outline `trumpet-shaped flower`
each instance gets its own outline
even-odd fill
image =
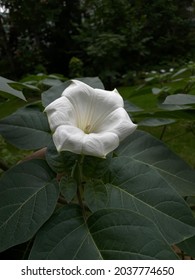
[[[57,99],[48,105],[45,109],[51,130],[53,133],[53,140],[56,147],[59,152],[64,151],[69,151],[78,154],[90,155],[100,157],[104,157],[118,146],[121,141],[135,130],[137,126],[131,120],[124,108],[124,102],[117,90],[110,91],[99,89],[95,89],[80,81],[76,80],[72,80],[70,85],[63,92],[60,98]]]

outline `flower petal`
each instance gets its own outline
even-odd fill
[[[92,88],[89,86],[88,85],[76,80],[72,80],[72,83],[63,91],[62,96],[65,96],[70,102],[74,108],[74,109],[76,113],[77,123],[77,127],[84,129],[85,124],[84,121],[86,114],[88,111],[90,107],[91,102],[93,98],[93,94],[91,90]]]
[[[114,133],[117,135],[118,135],[120,141],[121,141],[129,135],[134,132],[134,131],[137,127],[137,125],[132,122],[127,112],[122,108],[118,108],[112,112],[100,123],[96,126],[95,130],[98,134],[99,133],[103,131],[106,131]]]
[[[60,125],[56,130],[53,135],[53,140],[58,152],[65,151],[69,151],[77,154],[81,154],[82,152],[83,142],[85,135],[85,134],[83,131],[76,127],[67,125]]]
[[[122,98],[116,89],[112,91],[108,91],[100,89],[95,89],[77,80],[73,80],[71,85],[65,89],[62,95],[67,97],[70,101],[75,109],[75,112],[77,112],[77,126],[83,130],[89,125],[91,126],[95,123],[100,122],[111,112],[119,107],[123,107],[124,103]]]
[[[118,147],[119,143],[119,139],[117,135],[113,133],[109,132],[104,132],[102,133],[98,133],[100,134],[92,133],[87,135],[86,134],[84,139],[82,153],[86,155],[90,155],[98,157],[105,158],[108,153],[109,153]]]
[[[81,130],[75,127],[66,125],[58,127],[53,135],[53,140],[58,152],[65,151],[69,151],[78,154],[82,154],[94,156],[103,158],[110,152],[117,148],[119,144],[119,139],[117,135],[113,133],[107,132],[96,134],[97,133],[86,134]]]
[[[47,113],[49,124],[52,131],[55,131],[56,128],[61,125],[72,125],[76,126],[76,119],[74,109],[70,101],[64,96],[62,96],[51,103],[46,107],[44,111]]]

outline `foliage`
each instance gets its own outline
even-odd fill
[[[80,59],[76,57],[72,57],[69,63],[69,75],[71,78],[75,78],[82,77],[83,75],[83,63]]]
[[[82,6],[84,17],[81,24],[78,28],[79,34],[75,36],[76,41],[79,43],[83,54],[83,61],[86,61],[86,70],[93,74],[99,73],[99,75],[107,85],[108,87],[112,87],[112,83],[116,83],[118,76],[128,70],[130,65],[135,68],[139,60],[140,56],[144,56],[147,51],[144,46],[145,42],[149,39],[146,34],[142,32],[145,20],[145,15],[138,15],[134,6],[130,1],[124,0],[114,2],[109,0],[104,1],[84,1]],[[88,59],[85,59],[86,54]],[[113,26],[115,27],[113,32]]]
[[[143,72],[142,71],[141,76],[135,75],[134,80],[136,85],[132,86],[120,87],[118,89],[125,99],[129,100],[130,103],[126,103],[126,108],[134,118],[141,128],[151,133],[165,142],[168,146],[179,154],[195,168],[195,163],[194,158],[195,154],[194,145],[194,105],[195,95],[194,62],[191,61],[180,68],[174,70],[173,68],[169,69],[168,67],[159,71]],[[131,78],[125,82],[130,85],[132,82]],[[132,106],[132,102],[136,104],[136,106]]]
[[[141,81],[139,85],[129,88],[129,92],[127,89],[123,94],[126,99],[130,99],[138,105],[145,106],[142,108],[136,108],[133,113],[137,120],[140,125],[147,125],[148,120],[147,122],[146,118],[150,117],[151,121],[154,119],[153,125],[156,126],[160,125],[160,121],[162,121],[161,125],[165,125],[166,122],[179,120],[186,119],[193,121],[194,105],[195,84],[194,75],[194,64],[195,63],[191,62],[183,68],[175,71],[171,68],[170,71],[166,71],[163,69],[159,72],[155,71],[151,71],[151,73],[145,73],[145,79]],[[131,111],[131,106],[129,106],[129,111]],[[159,123],[156,122],[159,117]],[[149,126],[153,124],[150,122]]]
[[[87,156],[83,157],[69,152],[57,152],[52,140],[46,117],[42,112],[45,106],[60,96],[61,92],[69,85],[69,81],[65,81],[57,76],[43,77],[33,76],[32,80],[24,81],[20,83],[10,83],[11,87],[20,86],[20,93],[24,92],[26,83],[38,88],[42,98],[42,104],[37,99],[32,101],[26,93],[27,104],[12,114],[3,118],[0,123],[0,132],[6,140],[21,149],[34,150],[35,154],[6,171],[1,177],[0,184],[0,251],[4,254],[17,247],[24,251],[22,258],[37,259],[179,259],[173,249],[173,245],[177,244],[185,253],[195,257],[195,220],[192,209],[194,205],[193,201],[195,194],[195,172],[190,166],[170,150],[160,141],[144,131],[138,130],[122,142],[116,150],[104,159]],[[152,116],[149,125],[168,125],[170,121],[183,120],[189,121],[194,120],[194,100],[188,98],[193,92],[186,94],[186,99],[178,95],[178,88],[182,88],[190,78],[183,69],[173,73],[154,74],[147,76],[145,86],[126,94],[128,98],[140,100],[148,94],[152,95],[157,103],[153,108],[140,108],[126,101],[125,105],[134,120],[140,123]],[[97,78],[83,78],[80,80],[97,88],[102,88],[102,82]],[[157,86],[155,81],[160,78],[163,84]],[[181,105],[169,104],[175,101],[174,97]],[[39,83],[43,85],[45,80],[47,88],[43,88]],[[156,88],[153,95],[150,88]],[[170,91],[165,89],[171,87]]]
[[[0,4],[8,10],[0,15],[0,74],[11,79],[19,78],[27,73],[51,73],[56,72],[72,78],[71,70],[69,73],[69,64],[72,57],[76,57],[82,61],[85,76],[100,76],[106,85],[111,88],[118,82],[120,77],[130,71],[141,70],[154,65],[177,64],[179,62],[194,58],[194,13],[193,6],[195,1],[189,0],[182,1],[170,0],[145,1],[137,0],[132,1],[124,0],[110,1],[79,0],[75,1],[65,0],[31,0],[27,2],[12,0],[1,0]]]
[[[68,73],[68,64],[70,59],[73,55],[71,53],[74,49],[74,43],[71,37],[76,31],[74,25],[80,22],[79,5],[79,0],[75,1],[63,0],[58,1],[48,0],[47,1],[31,0],[27,2],[23,1],[18,1],[12,0],[8,1],[1,0],[0,4],[6,8],[9,12],[2,14],[0,23],[2,24],[1,29],[5,36],[1,46],[1,59],[7,61],[6,71],[8,68],[12,71],[4,73],[5,69],[0,69],[3,75],[20,78],[23,74],[30,73],[37,73],[41,67],[43,69],[47,69],[50,73],[55,72]]]

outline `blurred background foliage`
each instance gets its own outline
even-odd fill
[[[166,65],[175,67],[187,60],[191,60],[194,56],[195,42],[195,23],[194,1],[190,0],[115,0],[32,0],[1,0],[0,29],[0,75],[13,79],[17,79],[29,73],[60,73],[68,77],[74,73],[73,69],[69,67],[73,58],[77,58],[83,68],[77,75],[92,76],[99,76],[108,87],[118,84],[123,76],[129,71],[139,71],[148,69],[152,67],[162,67]]]

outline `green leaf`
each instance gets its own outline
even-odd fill
[[[155,79],[155,77],[147,77],[149,78],[145,78],[145,82],[149,82]]]
[[[0,77],[0,96],[1,96],[9,98],[13,96],[17,97],[25,101],[26,101],[26,99],[22,92],[18,90],[16,90],[11,87],[11,83],[16,83],[12,81],[2,77]]]
[[[135,105],[131,103],[127,100],[125,100],[124,103],[124,107],[127,112],[138,112],[143,111],[143,109],[138,107],[138,106]]]
[[[64,207],[55,213],[43,227],[39,231],[36,238],[29,259],[54,259],[58,260],[63,259],[103,259],[91,236],[83,218],[82,213],[79,207],[69,205]]]
[[[66,177],[64,175],[60,181],[60,187],[61,193],[64,197],[67,202],[70,203],[71,201],[75,196],[77,192],[77,183],[73,178],[69,177],[68,178]]]
[[[99,78],[100,77],[84,77],[80,78],[77,78],[75,79],[81,81],[85,83],[93,88],[95,88],[104,89],[104,85],[103,84]]]
[[[17,244],[22,243],[30,239],[43,224],[50,217],[53,212],[57,202],[59,192],[57,183],[54,179],[55,175],[48,166],[44,160],[33,160],[22,163],[14,167],[8,171],[1,177],[0,184],[0,251],[6,250],[8,248]]]
[[[148,219],[144,216],[134,212],[121,209],[108,209],[106,210],[99,210],[89,218],[88,224],[90,232],[96,244],[104,259],[117,259],[115,260],[124,259],[140,260],[151,259],[177,259],[177,256],[173,252],[164,239],[154,224]]]
[[[66,151],[65,151],[58,153],[55,146],[53,142],[53,140],[52,139],[48,146],[46,153],[46,159],[50,167],[57,173],[65,173],[71,175],[72,170],[79,157],[79,155]],[[85,177],[92,178],[100,179],[101,178],[105,175],[108,169],[108,166],[112,156],[112,154],[110,154],[106,158],[106,159],[91,157],[93,156],[86,156],[84,157],[83,166],[83,172]]]
[[[159,173],[149,166],[128,157],[122,157],[114,158],[110,166],[110,181],[107,185],[108,197],[108,202],[107,207],[109,208],[128,209],[138,213],[152,220],[156,225],[163,236],[170,244],[174,244],[194,235],[195,233],[195,220],[190,209],[182,197],[180,197],[174,189],[163,179]]]
[[[167,104],[162,103],[158,105],[159,108],[166,111],[176,111],[188,109],[191,109],[192,107],[187,105],[183,105]]]
[[[164,100],[163,104],[167,104],[182,105],[191,104],[195,104],[195,95],[185,94],[173,94],[175,95],[170,95],[166,97],[165,102]]]
[[[59,210],[40,230],[36,238],[29,258],[32,259],[81,260],[104,259],[177,259],[175,255],[152,222],[141,215],[128,210],[114,209],[100,210],[90,216],[87,222],[84,221],[81,211],[78,207],[69,205]]]
[[[101,181],[97,180],[97,181],[86,182],[84,189],[84,199],[87,205],[92,212],[94,212],[98,210],[106,207],[108,200],[108,196],[106,186]]]
[[[172,75],[172,78],[174,78],[187,71],[189,69],[187,68],[183,68],[181,69]]]
[[[49,77],[47,78],[42,80],[42,84],[50,87],[55,86],[59,86],[63,84],[63,82],[58,79],[50,78]]]
[[[22,100],[18,98],[13,97],[13,98],[7,100],[2,102],[0,102],[0,119],[4,118],[9,115],[11,114],[21,107],[23,107],[25,102]]]
[[[0,121],[0,134],[10,143],[18,148],[23,149],[29,150],[34,149],[39,149],[44,147],[48,145],[51,140],[50,130],[48,122],[46,115],[38,110],[28,108],[24,108],[19,110],[15,113],[5,118]]]
[[[178,244],[179,248],[183,250],[185,253],[194,258],[195,258],[195,236],[192,237],[186,240],[185,241]]]
[[[23,91],[25,89],[27,89],[33,91],[40,92],[40,89],[38,87],[25,83],[14,82],[10,82],[9,84],[12,88],[16,90]]]
[[[162,92],[163,90],[163,88],[152,88],[152,93],[156,95]]]
[[[45,107],[58,98],[62,95],[62,93],[65,89],[66,88],[70,85],[70,81],[67,81],[62,84],[55,86],[54,86],[50,88],[46,91],[43,92],[41,96],[42,98],[42,103],[44,107]]]
[[[59,153],[58,153],[56,148],[53,142],[53,140],[51,140],[48,146],[46,153],[46,158],[47,162],[52,169],[53,170],[57,173],[65,173],[70,175],[73,167],[78,159],[78,157],[79,155],[69,152],[64,151]]]
[[[132,159],[138,162],[147,164],[149,166],[153,169],[157,171],[160,175],[171,187],[175,188],[178,193],[183,196],[191,196],[195,195],[195,172],[190,166],[171,151],[160,141],[155,138],[149,134],[145,132],[136,130],[138,131],[135,132],[124,140],[115,152],[119,156],[127,156]]]
[[[176,121],[173,119],[168,119],[164,118],[166,119],[160,118],[147,118],[143,120],[138,123],[139,126],[145,126],[154,127],[166,125],[174,123]]]
[[[133,117],[137,120],[137,123],[140,119],[142,120],[146,118],[157,118],[155,119],[161,118],[166,119],[164,118],[180,120],[185,120],[189,121],[192,120],[193,122],[195,115],[195,111],[192,109],[188,107],[186,108],[179,106],[180,107],[175,107],[178,105],[173,105],[163,104],[159,106],[160,108],[155,109],[151,111],[137,112],[133,113]]]
[[[195,112],[195,110],[194,110],[190,108],[189,109],[185,109],[181,110],[182,109],[171,111],[163,111],[158,113],[158,112],[152,116],[159,118],[157,117],[162,118],[160,117],[165,118],[166,118],[178,120],[183,120],[187,121],[194,120]]]
[[[105,159],[103,158],[98,158],[91,156],[86,156],[84,157],[83,166],[83,172],[85,176],[86,177],[91,178],[102,179],[108,170],[109,164],[111,160],[112,157],[112,153],[110,153]]]

